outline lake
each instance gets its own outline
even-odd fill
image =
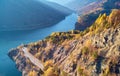
[[[75,27],[75,23],[77,20],[77,14],[72,14],[68,16],[63,20],[57,24],[50,27],[43,28],[41,29],[22,31],[8,31],[0,32],[0,76],[21,76],[21,73],[16,69],[15,64],[7,55],[7,54],[11,48],[15,48],[20,45],[22,44],[26,44],[28,43],[37,41],[43,39],[47,36],[51,34],[53,32],[64,32],[69,30],[73,30]]]

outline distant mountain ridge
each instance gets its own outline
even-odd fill
[[[79,12],[79,9],[88,5],[91,3],[95,2],[97,0],[71,0],[71,2],[67,3],[66,6],[77,12],[78,10]]]
[[[109,15],[112,9],[120,9],[120,4],[119,6],[120,2],[119,0],[96,0],[98,1],[94,2],[93,3],[86,6],[82,8],[78,9],[78,11],[77,11],[79,15],[78,20],[78,21],[75,25],[75,30],[83,30],[87,28],[88,26],[89,28],[89,25],[94,23],[94,22],[97,18],[99,15],[100,14],[107,13],[105,14]]]
[[[0,16],[0,31],[5,30],[5,31],[10,30],[25,30],[41,28],[51,26],[59,22],[64,19],[67,15],[71,14],[72,11],[68,9],[57,4],[52,4],[54,3],[49,2],[34,0],[16,0],[18,1],[14,0],[1,0],[0,3],[0,11],[1,9]],[[52,6],[59,7],[58,10],[56,8],[52,8],[54,7]]]
[[[57,3],[70,9],[75,11],[76,12],[81,8],[87,5],[88,5],[93,2],[96,2],[96,0],[47,0],[49,1]]]

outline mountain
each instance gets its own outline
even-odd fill
[[[107,13],[105,14],[109,15],[111,10],[114,9],[120,9],[120,1],[118,0],[98,0],[82,8],[79,8],[77,12],[79,14],[78,21],[75,25],[75,30],[83,30],[88,27],[89,27],[89,25],[93,24],[95,20],[96,20],[99,15],[100,14]]]
[[[0,31],[17,30],[24,30],[35,29],[51,26],[61,21],[62,20],[68,15],[72,13],[71,9],[70,11],[69,9],[57,4],[45,1],[31,0],[16,0],[18,1],[14,0],[1,0],[0,3],[0,11],[1,9],[0,16]],[[57,7],[59,9],[57,9],[53,7]]]
[[[70,2],[75,0],[46,0],[48,1],[57,3],[61,5],[65,5]]]
[[[81,8],[91,3],[97,1],[95,0],[49,0],[47,1],[54,2],[61,5],[66,7],[76,12]]]
[[[31,43],[26,45],[22,45],[14,49],[11,49],[11,50],[8,55],[16,64],[18,70],[22,72],[24,76],[28,75],[29,76],[119,76],[120,74],[120,27],[120,10],[118,9],[113,9],[109,16],[105,12],[104,14],[100,14],[99,16],[91,26],[83,31],[71,30],[73,31],[65,32],[59,32],[53,33],[45,39],[37,42]]]
[[[71,1],[65,4],[65,6],[75,11],[79,11],[79,9],[88,5],[91,3],[95,2],[97,0],[71,0]]]

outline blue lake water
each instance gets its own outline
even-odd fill
[[[28,43],[37,41],[43,39],[47,36],[51,34],[53,32],[61,32],[70,30],[74,29],[75,25],[74,27],[76,20],[77,22],[77,15],[75,14],[71,14],[73,15],[70,15],[64,19],[64,20],[53,26],[46,28],[34,30],[24,31],[10,31],[12,32],[8,31],[0,32],[0,76],[21,76],[21,73],[16,69],[15,64],[7,55],[7,54],[11,48],[14,48],[22,44],[26,44]]]

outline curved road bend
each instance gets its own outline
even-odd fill
[[[41,60],[39,60],[30,53],[29,53],[27,48],[23,47],[25,48],[22,48],[22,52],[23,51],[25,56],[29,58],[32,63],[38,67],[43,71],[44,67],[42,63],[39,61]]]

